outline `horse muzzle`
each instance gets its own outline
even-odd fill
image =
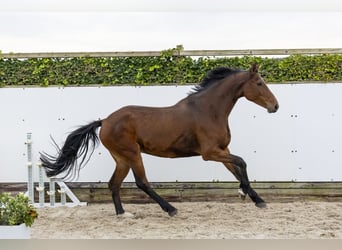
[[[269,113],[273,113],[277,112],[277,111],[279,108],[279,104],[278,103],[273,106],[268,107],[267,110]]]

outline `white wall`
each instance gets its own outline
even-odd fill
[[[269,85],[279,100],[280,108],[276,114],[269,114],[262,108],[244,99],[239,100],[229,119],[232,135],[231,152],[243,157],[248,165],[250,180],[266,181],[342,181],[342,131],[342,83],[337,84],[319,84]],[[0,110],[1,118],[0,141],[0,182],[23,182],[27,180],[26,134],[32,131],[34,162],[39,158],[38,152],[45,151],[50,154],[55,152],[49,137],[51,134],[59,144],[63,143],[67,134],[78,126],[99,118],[104,118],[119,107],[130,104],[154,106],[163,106],[173,104],[190,92],[191,86],[156,86],[154,87],[108,87],[28,88],[0,88]],[[144,161],[149,181],[210,181],[214,180],[229,181],[235,179],[221,163],[205,162],[199,157],[179,159],[165,159],[144,155]],[[100,146],[95,152],[87,166],[82,170],[78,181],[108,181],[114,169],[114,163],[105,148]],[[133,181],[132,174],[125,181]],[[36,180],[38,167],[34,167]]]

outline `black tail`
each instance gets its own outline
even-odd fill
[[[69,134],[64,145],[60,150],[57,146],[58,153],[56,157],[49,155],[45,153],[41,153],[40,159],[48,177],[55,176],[63,172],[67,172],[62,178],[70,177],[72,178],[77,177],[82,165],[87,163],[93,153],[95,148],[99,142],[99,138],[96,132],[97,128],[101,126],[101,120],[95,121],[87,125],[81,127]],[[87,154],[89,149],[92,150],[90,156],[86,159]],[[77,159],[81,158],[81,162],[77,165]],[[90,149],[89,147],[90,145],[90,140],[92,143]]]

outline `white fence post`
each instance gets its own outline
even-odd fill
[[[39,186],[35,188],[39,193],[39,204],[42,208],[43,207],[45,202],[44,191],[45,187],[44,186],[44,179],[43,181],[44,175],[44,170],[41,162],[38,162],[37,165],[39,169]]]
[[[28,175],[27,192],[31,203],[34,203],[34,184],[33,180],[32,157],[32,133],[27,133],[27,140],[25,144],[27,145],[27,159]]]

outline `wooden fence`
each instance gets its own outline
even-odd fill
[[[281,202],[304,201],[342,201],[342,182],[252,182],[251,185],[267,202]],[[155,191],[167,200],[171,202],[213,201],[220,202],[241,202],[237,191],[239,186],[239,182],[161,182],[157,183],[155,182],[151,184]],[[67,184],[72,191],[82,202],[95,203],[106,203],[112,202],[111,192],[108,188],[108,183],[102,182],[72,182]],[[122,184],[121,193],[121,198],[124,203],[145,203],[154,202],[145,193],[136,187],[135,183],[126,182]],[[16,193],[21,192],[25,192],[27,187],[27,183],[0,183],[0,193],[5,192],[11,192]],[[35,198],[38,203],[38,192],[35,190]],[[48,183],[45,183],[45,190],[49,190]],[[49,197],[45,193],[45,200],[48,201]],[[250,198],[245,200],[250,203]],[[59,203],[59,197],[55,198]],[[35,186],[39,185],[35,182]]]
[[[327,54],[342,54],[342,48],[315,48],[311,49],[266,49],[244,50],[187,50],[175,49],[172,53],[176,56],[242,56],[246,55],[255,56],[263,56],[278,55],[282,56],[287,55],[293,55],[300,54],[304,55]],[[47,52],[25,53],[0,53],[0,58],[59,58],[91,57],[139,57],[160,56],[163,51],[124,51],[120,52]]]

